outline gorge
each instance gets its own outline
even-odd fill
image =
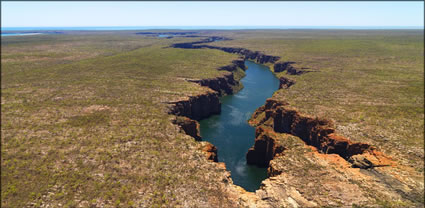
[[[211,143],[218,148],[218,161],[226,163],[226,168],[230,171],[233,182],[248,191],[254,191],[259,188],[261,183],[267,176],[267,169],[247,164],[245,155],[248,149],[254,144],[255,128],[249,125],[247,121],[256,109],[262,105],[266,99],[272,96],[274,92],[278,89],[279,81],[267,67],[250,61],[244,61],[247,68],[245,77],[240,81],[244,86],[242,90],[232,95],[228,95],[221,98],[221,113],[200,121],[201,135],[203,140]]]

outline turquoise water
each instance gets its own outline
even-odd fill
[[[244,62],[248,67],[246,75],[241,81],[245,87],[236,94],[227,96],[221,98],[222,106],[222,111],[220,115],[215,115],[200,121],[201,133],[202,139],[211,143],[218,148],[218,160],[225,163],[227,168],[231,172],[231,176],[234,183],[244,188],[248,191],[254,191],[258,189],[261,183],[267,176],[267,170],[268,169],[246,164],[246,154],[249,148],[254,144],[255,136],[255,128],[249,125],[247,121],[255,110],[264,104],[266,99],[272,96],[274,92],[278,89],[279,81],[266,66],[249,61]]]
[[[174,36],[173,35],[159,34],[158,37],[161,38],[166,38]]]
[[[20,36],[35,35],[39,35],[43,33],[1,33],[1,36]]]

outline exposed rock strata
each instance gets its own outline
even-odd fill
[[[273,99],[267,99],[266,104],[258,109],[253,115],[253,117],[250,123],[257,126],[263,125],[267,125],[273,128],[273,131],[280,133],[287,133],[299,137],[308,145],[315,147],[320,152],[328,154],[337,154],[346,160],[353,163],[353,167],[366,168],[389,165],[391,164],[391,160],[380,152],[374,147],[365,143],[354,142],[344,137],[336,135],[331,122],[324,119],[315,118],[298,113],[297,111],[289,107],[287,103]],[[258,145],[258,147],[262,147],[262,149],[256,149],[257,145],[255,144],[252,151],[264,152],[263,146]],[[362,155],[361,161],[356,155]]]
[[[231,39],[220,37],[211,37],[200,41],[185,43],[180,43],[174,44],[170,47],[178,48],[193,49],[197,49],[204,48],[221,50],[230,53],[236,53],[241,55],[246,59],[254,60],[258,63],[262,64],[267,63],[274,63],[280,59],[280,57],[276,56],[267,55],[261,52],[257,51],[252,51],[247,49],[241,48],[223,47],[207,45],[200,45],[200,44],[213,42],[219,40],[229,40]]]
[[[292,64],[296,63],[294,62],[279,62],[274,65],[274,72],[281,72],[286,71],[287,74],[294,75],[300,75],[304,73],[309,72],[302,69],[299,69],[295,68]]]
[[[268,167],[270,162],[277,154],[282,153],[286,148],[279,144],[277,136],[275,132],[271,129],[264,126],[257,126],[255,134],[255,142],[254,146],[249,149],[246,156],[247,162],[249,164],[255,164],[262,167]]]
[[[202,119],[214,114],[219,114],[221,111],[221,104],[219,100],[219,92],[212,92],[210,93],[202,94],[198,96],[191,97],[188,99],[175,102],[172,102],[173,106],[171,108],[170,113],[179,116],[183,116],[187,117],[191,119],[198,120]]]
[[[181,128],[187,135],[191,136],[196,139],[195,140],[199,141],[201,140],[200,131],[200,126],[199,122],[196,121],[188,118],[186,117],[177,117],[174,123],[181,127]]]
[[[217,149],[215,146],[208,142],[202,142],[202,150],[206,155],[207,159],[214,162],[218,162]]]
[[[244,60],[235,60],[231,62],[233,63],[232,64],[224,66],[219,68],[218,70],[223,70],[227,71],[232,72],[236,71],[238,67],[245,71],[246,70],[246,66],[245,65]]]
[[[169,113],[177,116],[176,120],[172,122],[178,125],[187,135],[191,136],[196,139],[194,140],[201,141],[200,130],[200,125],[197,120],[209,117],[211,115],[221,113],[221,104],[218,97],[227,94],[232,94],[234,87],[238,85],[238,81],[234,79],[233,71],[236,71],[238,66],[245,71],[246,68],[243,60],[234,60],[231,64],[220,68],[217,70],[225,70],[231,72],[221,77],[211,78],[213,79],[191,80],[187,81],[198,83],[202,86],[205,86],[211,89],[207,93],[196,96],[189,97],[188,99],[170,103],[172,105]],[[202,142],[203,146],[202,151],[204,151],[208,160],[218,162],[217,149],[215,146],[207,142]]]
[[[197,45],[192,48],[205,48],[221,50],[230,53],[236,53],[241,55],[246,59],[253,60],[261,64],[270,63],[274,63],[280,59],[280,57],[276,56],[267,55],[261,52],[257,51],[252,51],[247,49],[241,48],[221,47],[217,46],[203,45]]]
[[[298,137],[284,133],[276,133],[275,139],[278,144],[285,147],[284,151],[276,156],[270,163],[268,171],[269,178],[264,180],[260,189],[256,191],[256,195],[260,198],[267,204],[265,207],[374,207],[385,207],[381,204],[377,204],[381,201],[396,202],[403,205],[398,207],[423,207],[423,201],[420,200],[423,196],[423,182],[413,181],[423,177],[417,175],[411,178],[404,176],[413,172],[412,168],[400,166],[396,164],[384,167],[376,166],[369,169],[353,168],[353,164],[336,154],[326,154],[320,153],[317,149],[312,146],[307,145]],[[363,153],[352,157],[363,157],[369,153]],[[271,129],[271,125],[261,125]]]
[[[352,142],[346,138],[336,135],[331,122],[324,120],[303,115],[288,106],[286,102],[268,99],[265,105],[259,108],[252,117],[250,123],[257,126],[256,133],[256,142],[247,154],[247,160],[251,163],[264,166],[269,165],[268,172],[269,178],[263,181],[262,186],[254,193],[247,192],[240,187],[233,184],[229,174],[226,180],[220,185],[225,187],[239,207],[320,207],[324,206],[341,207],[350,207],[354,206],[375,207],[378,200],[394,201],[408,207],[423,207],[423,183],[413,183],[409,178],[405,178],[405,172],[414,172],[410,167],[399,167],[389,158],[369,144]],[[260,63],[274,63],[277,59],[262,56],[257,53],[250,54],[240,51],[244,49],[209,46],[204,48],[212,48],[244,55],[245,59],[253,59]],[[285,71],[289,74],[301,74],[308,71],[298,70],[289,65],[277,63],[277,70]],[[287,88],[296,83],[289,80],[282,79],[280,88]],[[214,160],[214,147],[205,147],[207,157]],[[194,46],[192,42],[183,46],[190,48],[202,48],[202,45]],[[216,163],[218,169],[226,169],[220,163]],[[232,67],[224,69],[232,72]]]
[[[210,88],[215,91],[218,92],[218,96],[222,96],[224,94],[232,94],[233,92],[233,88],[239,84],[234,78],[233,72],[220,77],[208,79],[196,80],[187,80],[189,81],[197,83],[201,85],[201,86],[205,86]]]
[[[279,89],[287,89],[296,83],[295,82],[295,81],[285,77],[280,77],[279,80]]]

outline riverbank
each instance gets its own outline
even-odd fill
[[[201,41],[200,37],[174,37],[170,39],[137,35],[132,32],[100,33],[85,35],[47,36],[30,36],[2,41],[2,206],[122,206],[158,207],[162,206],[215,207],[232,207],[254,205],[258,207],[284,206],[390,206],[401,207],[421,205],[423,186],[422,161],[420,143],[423,126],[417,124],[422,116],[423,56],[423,36],[410,31],[297,31],[246,31],[242,33],[229,31],[199,32],[201,36],[225,37],[231,40],[206,43],[215,47],[195,50],[169,48],[174,44]],[[175,116],[167,114],[169,104],[211,93],[220,93],[208,88],[221,82],[218,77],[229,80],[230,65],[242,55],[225,52],[226,48],[244,48],[247,54],[280,56],[278,69],[267,63],[278,77],[286,77],[281,82],[281,89],[274,94],[272,100],[286,102],[298,112],[299,118],[328,118],[334,125],[337,133],[354,141],[372,144],[401,165],[364,169],[352,167],[352,163],[335,154],[324,154],[298,137],[274,130],[274,119],[266,120],[257,134],[267,141],[278,141],[282,152],[270,161],[269,177],[255,193],[249,193],[234,185],[228,171],[219,163],[215,163],[214,148],[203,142],[199,142],[172,123]],[[260,120],[268,111],[276,119],[278,108],[264,105],[264,113],[259,110],[256,119]],[[294,69],[308,72],[293,76]],[[225,95],[228,87],[219,92]]]
[[[211,79],[229,74],[229,72],[216,70],[223,66],[230,65],[237,56],[214,50],[189,51],[165,47],[184,39],[175,38],[171,39],[145,38],[138,35],[128,36],[106,34],[93,36],[34,36],[2,41],[2,207],[47,206],[97,206],[101,207],[126,206],[152,207],[159,206],[237,206],[221,184],[229,178],[225,169],[218,169],[215,163],[208,161],[203,150],[204,146],[188,136],[172,123],[173,116],[168,114],[168,103],[211,92],[208,88],[187,80]]]
[[[265,119],[261,112],[254,114],[254,120],[258,119],[259,114],[261,121],[253,121],[253,125],[262,125],[265,121],[272,129],[268,130],[275,134],[284,133],[297,136],[313,149],[313,153],[331,155],[331,157],[326,156],[327,160],[337,160],[336,164],[341,165],[343,172],[349,172],[358,169],[371,169],[370,171],[362,172],[361,175],[371,177],[365,185],[366,189],[358,189],[354,192],[345,192],[342,196],[345,205],[358,205],[392,203],[381,199],[397,195],[407,200],[400,203],[405,205],[424,201],[419,197],[421,193],[416,191],[410,193],[410,189],[421,189],[421,183],[412,183],[407,180],[400,180],[400,176],[393,174],[402,170],[403,174],[410,175],[410,178],[416,180],[422,178],[413,169],[401,164],[397,164],[392,158],[377,150],[375,146],[365,143],[353,142],[346,138],[336,135],[331,121],[300,114],[295,108],[288,111],[285,109],[280,112],[275,112],[278,118],[274,117],[268,122],[269,117],[275,113],[266,111]],[[266,166],[276,157],[280,157],[288,147],[282,144],[279,138],[261,133],[265,131],[263,127],[259,126],[256,133],[256,143],[249,151],[247,157],[249,163]],[[276,204],[284,204],[288,206],[318,206],[324,201],[328,204],[333,204],[335,199],[325,199],[319,195],[310,196],[310,200],[298,195],[293,195],[286,190],[275,190],[276,182],[269,183],[266,179],[263,188],[256,193],[263,197],[270,198],[274,201],[280,201]],[[258,51],[254,52],[240,47],[225,47],[204,45],[202,41],[189,43],[175,44],[174,47],[195,49],[206,48],[222,50],[231,53],[238,53],[248,58],[255,58],[259,63],[278,60],[280,56],[275,59]],[[274,65],[274,72],[289,75],[299,75],[311,72],[320,72],[320,70],[310,70],[298,63],[294,62],[281,62]],[[363,196],[369,194],[369,190],[378,187],[391,187],[395,184],[404,184],[407,188],[390,188],[374,201]],[[279,165],[269,167],[269,175],[274,178],[278,177],[284,172]],[[288,89],[297,82],[282,76],[280,82],[280,88]],[[295,201],[291,202],[284,199],[278,200],[275,195],[282,197],[297,198]],[[286,107],[288,103],[284,100],[271,102]],[[332,163],[323,163],[319,166],[328,169],[333,167]],[[386,178],[386,181],[375,184],[374,178]],[[298,154],[299,157],[308,158],[305,154]],[[265,109],[270,108],[271,104],[266,104]],[[340,197],[336,197],[336,201],[341,201]],[[338,175],[338,173],[329,173],[331,175]],[[282,183],[283,178],[276,183]],[[338,154],[336,159],[333,154]],[[379,174],[375,173],[379,168]],[[341,181],[336,183],[345,184]],[[271,206],[277,202],[272,202]]]
[[[276,75],[286,77],[293,82],[285,81],[286,87],[274,94],[273,100],[289,107],[289,111],[309,119],[297,119],[290,121],[291,116],[285,116],[285,110],[275,111],[271,105],[264,105],[265,114],[284,118],[266,122],[265,115],[260,113],[253,117],[267,124],[276,134],[263,134],[259,132],[262,141],[276,141],[285,149],[281,155],[270,162],[269,172],[272,177],[264,182],[264,187],[256,193],[270,200],[270,206],[274,204],[284,204],[294,207],[292,199],[300,206],[349,206],[354,204],[364,206],[370,205],[389,206],[421,206],[423,189],[423,107],[423,79],[423,58],[418,58],[424,48],[418,44],[424,41],[422,31],[392,31],[387,33],[378,31],[317,31],[313,40],[306,31],[273,32],[254,31],[250,33],[238,34],[234,33],[225,36],[234,40],[224,43],[210,43],[213,47],[242,48],[261,51],[266,54],[280,56],[283,61],[293,61],[292,66],[310,72],[299,75],[292,75],[286,70],[275,70]],[[308,122],[323,119],[342,136],[351,139],[351,141],[371,144],[393,160],[398,165],[372,168],[368,171],[352,168],[353,160],[347,160],[332,154],[322,155],[315,152],[333,152],[310,146],[315,143],[315,137],[309,138],[308,134],[298,134],[309,146],[302,148],[300,143],[287,134],[302,133],[304,129],[314,128],[314,123]],[[347,192],[343,192],[335,187],[350,187]],[[286,188],[279,190],[280,184],[284,184]],[[394,48],[403,47],[405,51],[400,51]],[[290,126],[287,131],[281,124]],[[409,99],[413,99],[413,103],[405,103]],[[305,176],[298,180],[300,172]],[[267,39],[255,38],[261,35]],[[403,42],[408,38],[410,43]]]
[[[240,186],[246,190],[252,192],[258,189],[261,183],[267,176],[267,168],[260,168],[254,165],[247,165],[245,157],[248,149],[254,144],[255,128],[249,125],[247,121],[255,110],[262,105],[267,98],[272,96],[274,92],[278,89],[279,83],[278,79],[274,76],[268,68],[250,61],[244,61],[247,67],[246,76],[241,79],[244,88],[240,91],[233,95],[226,96],[221,98],[222,107],[220,115],[212,116],[210,118],[201,120],[200,125],[202,139],[211,143],[218,148],[218,161],[225,163],[227,170],[229,170],[234,184]]]

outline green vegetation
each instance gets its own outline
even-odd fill
[[[48,204],[54,207],[95,206],[144,207],[181,206],[185,203],[225,203],[220,189],[214,186],[222,173],[218,171],[211,172],[214,176],[206,177],[205,171],[212,165],[205,163],[203,154],[197,150],[198,143],[183,134],[170,122],[166,102],[205,92],[206,88],[184,80],[184,78],[196,79],[216,77],[223,73],[215,69],[228,64],[238,56],[215,50],[189,50],[166,48],[172,43],[183,39],[162,39],[139,36],[109,35],[54,35],[2,38],[2,127],[2,179],[2,207],[42,206]]]
[[[216,45],[230,47],[241,47],[253,50],[258,50],[270,55],[274,55],[282,57],[281,61],[295,61],[294,66],[314,72],[307,73],[300,76],[288,75],[283,71],[276,76],[286,76],[298,82],[288,90],[279,90],[273,97],[285,100],[302,112],[312,115],[333,120],[336,125],[338,133],[348,137],[355,141],[367,142],[373,144],[391,156],[407,165],[415,167],[418,171],[423,172],[424,140],[424,41],[423,30],[401,30],[397,31],[375,30],[368,31],[342,30],[295,30],[251,31],[247,30],[236,33],[221,33],[226,36],[235,39],[231,41],[212,43]]]
[[[230,207],[234,205],[221,185],[226,173],[206,160],[197,142],[182,133],[169,120],[174,117],[167,114],[167,102],[180,100],[188,96],[204,93],[208,89],[186,80],[218,77],[226,72],[215,70],[219,67],[230,64],[238,55],[210,49],[176,49],[167,47],[172,43],[195,41],[201,38],[178,38],[166,39],[136,35],[126,32],[86,33],[2,38],[1,129],[1,182],[2,207],[17,207],[50,205],[54,207],[98,206],[115,207],[183,207],[187,206],[210,207]],[[314,71],[300,76],[292,76],[281,73],[277,76],[287,76],[298,82],[289,89],[277,91],[273,97],[287,101],[303,113],[334,120],[338,133],[354,140],[371,143],[396,160],[415,169],[413,180],[423,182],[424,80],[424,31],[363,31],[277,30],[263,31],[247,30],[243,31],[210,31],[211,35],[229,37],[235,40],[215,42],[210,44],[229,47],[241,47],[283,57],[280,61],[296,61],[295,67]],[[405,202],[379,201],[380,206],[401,207]],[[312,162],[310,166],[303,167],[307,173],[309,168],[318,168]],[[235,72],[235,78],[243,77],[243,71]]]

